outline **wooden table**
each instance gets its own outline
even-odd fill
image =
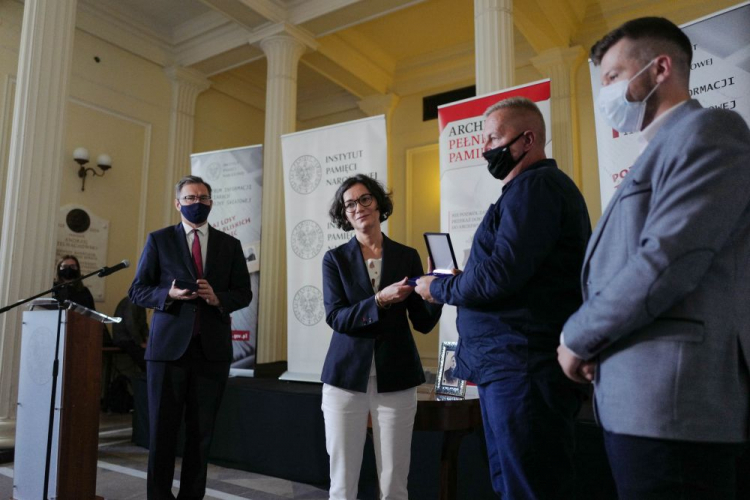
[[[423,384],[417,391],[418,402],[414,431],[442,431],[443,435],[440,462],[440,476],[439,499],[444,500],[454,500],[457,496],[458,456],[461,442],[465,436],[469,434],[476,428],[482,425],[482,420],[479,400],[477,396],[472,396],[462,399],[453,399],[449,397],[436,395],[433,384]]]
[[[454,500],[457,496],[458,456],[461,442],[465,436],[469,434],[476,428],[482,425],[481,409],[478,396],[469,396],[465,398],[453,398],[449,396],[436,395],[434,391],[434,384],[424,384],[418,387],[417,394],[418,403],[414,426],[414,431],[439,431],[443,432],[440,462],[440,471],[439,500]],[[371,423],[368,419],[368,426],[371,427]]]

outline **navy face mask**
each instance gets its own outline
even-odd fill
[[[180,212],[188,221],[194,224],[201,224],[206,221],[211,210],[211,206],[203,203],[198,202],[193,204],[185,205],[180,204]]]
[[[513,159],[509,147],[526,133],[522,133],[505,145],[494,148],[483,153],[483,157],[488,161],[487,167],[490,174],[495,178],[503,181],[513,169],[523,158],[527,152],[525,152],[516,160]]]

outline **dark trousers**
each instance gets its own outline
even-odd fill
[[[736,498],[736,461],[744,449],[744,445],[738,444],[689,442],[631,436],[604,431],[604,437],[606,450],[617,488],[619,500],[732,500]]]
[[[149,414],[149,451],[147,493],[149,500],[175,499],[171,491],[174,473],[177,439],[184,412],[185,430],[185,441],[180,479],[180,490],[177,499],[202,499],[205,493],[208,458],[216,416],[223,394],[229,372],[230,362],[215,362],[206,360],[201,350],[199,338],[194,338],[184,356],[177,361],[148,361],[147,378]]]
[[[557,368],[539,373],[509,373],[501,379],[478,386],[493,489],[505,500],[563,499],[568,500],[574,497],[575,481],[573,457],[575,443],[574,436],[574,419],[581,406],[582,394]]]

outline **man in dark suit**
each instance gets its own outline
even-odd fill
[[[199,177],[187,175],[175,187],[175,207],[181,213],[182,223],[151,233],[148,237],[129,295],[134,304],[154,310],[146,352],[150,433],[147,490],[149,500],[173,499],[171,488],[173,480],[176,442],[184,411],[186,432],[178,499],[202,499],[205,493],[208,454],[215,420],[226,382],[232,357],[230,313],[247,306],[252,298],[249,277],[240,241],[211,227],[206,223],[212,204],[210,186]]]
[[[706,109],[690,98],[689,81],[693,44],[679,28],[664,18],[643,18],[630,21],[606,35],[591,50],[592,61],[601,66],[602,89],[598,98],[599,107],[613,128],[621,132],[640,132],[641,153],[602,216],[588,246],[582,272],[584,304],[565,324],[558,358],[566,374],[573,379],[595,381],[596,407],[620,499],[731,499],[735,497],[735,458],[749,438],[750,412],[750,310],[746,301],[750,293],[750,130],[738,113],[719,109]]]

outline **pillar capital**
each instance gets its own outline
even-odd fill
[[[259,44],[261,48],[266,56],[268,63],[268,76],[267,80],[287,74],[294,74],[296,79],[298,61],[307,49],[306,45],[296,38],[285,33],[271,35],[261,40]]]
[[[257,31],[248,41],[252,44],[257,43],[267,55],[266,49],[264,46],[274,42],[295,41],[303,46],[303,52],[308,49],[314,51],[318,49],[319,44],[311,33],[297,26],[287,23],[277,23]]]
[[[211,84],[210,80],[202,73],[193,69],[175,65],[165,68],[164,71],[168,78],[173,83],[192,88],[199,92],[199,93],[208,89]]]

